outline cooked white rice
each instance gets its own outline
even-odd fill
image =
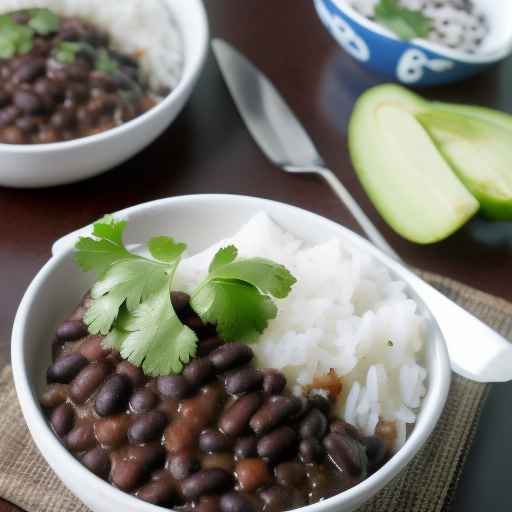
[[[426,391],[425,384],[427,373],[421,364],[424,341],[424,320],[418,312],[416,303],[404,293],[405,284],[393,278],[386,269],[372,258],[337,239],[312,247],[286,233],[265,214],[257,215],[230,239],[219,243],[203,252],[184,260],[178,271],[176,288],[189,290],[204,278],[211,258],[218,248],[233,242],[243,257],[258,256],[270,258],[287,266],[298,280],[287,299],[277,301],[279,313],[254,346],[259,366],[277,368],[284,372],[295,393],[302,393],[302,387],[312,383],[314,377],[328,373],[332,367],[342,379],[344,388],[338,404],[339,412],[344,419],[360,428],[369,435],[373,434],[379,420],[395,421],[398,434],[397,447],[405,442],[406,426],[415,422],[417,410]]]
[[[21,9],[36,7],[48,7],[63,16],[78,17],[90,22],[99,28],[110,34],[113,48],[129,55],[140,55],[141,68],[148,80],[151,90],[157,94],[162,88],[175,88],[182,74],[184,55],[181,37],[176,22],[164,0],[0,0],[0,12],[5,13]]]
[[[485,14],[470,0],[399,0],[402,6],[414,10],[418,10],[431,19],[433,23],[432,30],[428,37],[429,40],[447,47],[460,50],[469,53],[476,53],[489,33],[489,27]],[[375,7],[380,0],[347,0],[355,9],[368,18],[373,18]]]

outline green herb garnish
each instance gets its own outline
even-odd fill
[[[210,265],[208,277],[192,295],[191,306],[204,322],[215,324],[219,335],[226,341],[239,340],[252,343],[268,324],[268,320],[276,317],[277,309],[270,297],[283,298],[287,296],[296,280],[285,267],[263,258],[237,259],[237,249],[233,246],[228,246],[217,253]]]
[[[109,74],[116,72],[120,68],[117,62],[111,58],[107,50],[101,49],[98,53],[95,66],[97,70]]]
[[[180,321],[173,309],[170,298],[174,275],[186,246],[168,237],[154,237],[147,243],[151,259],[130,252],[122,242],[126,223],[107,215],[94,225],[92,237],[81,237],[76,246],[76,260],[85,271],[95,270],[100,278],[91,290],[92,304],[83,318],[91,333],[106,335],[104,347],[117,349],[125,359],[142,368],[147,375],[154,376],[178,373],[196,352],[197,338],[194,332]],[[267,327],[268,321],[276,316],[278,310],[270,297],[283,298],[287,296],[296,280],[285,267],[263,258],[237,259],[237,250],[233,245],[218,251],[210,265],[207,278],[191,295],[191,307],[205,323],[216,324],[219,335],[227,341],[238,340],[252,342]]]
[[[32,48],[34,31],[29,26],[16,24],[9,15],[0,16],[0,58],[6,59],[11,58],[18,54],[24,54],[29,52]]]
[[[416,38],[424,38],[428,36],[432,29],[432,19],[426,16],[420,11],[407,8],[401,6],[398,0],[380,0],[375,7],[374,14],[374,18],[376,22],[386,27],[396,34],[401,40],[410,40]]]
[[[29,11],[30,18],[28,25],[38,34],[42,35],[46,35],[57,32],[59,28],[60,24],[60,19],[55,13],[48,9],[42,8],[37,9],[33,9]]]

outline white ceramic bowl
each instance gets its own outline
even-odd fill
[[[310,243],[318,243],[334,237],[338,237],[370,254],[409,285],[408,293],[417,300],[429,323],[426,353],[426,366],[429,373],[428,390],[415,426],[405,444],[383,468],[355,487],[334,497],[307,507],[308,512],[349,512],[359,507],[393,479],[411,460],[420,449],[434,429],[446,401],[450,380],[450,368],[446,348],[438,326],[411,284],[417,279],[406,269],[389,258],[356,234],[327,219],[289,205],[252,197],[223,195],[198,195],[171,198],[143,204],[118,213],[130,220],[126,234],[126,243],[146,241],[152,235],[169,234],[187,243],[192,253],[203,249],[216,241],[236,232],[255,213],[264,210],[284,228]],[[21,302],[15,320],[12,337],[12,362],[15,384],[22,410],[34,441],[49,464],[64,483],[76,496],[95,512],[108,512],[120,510],[127,512],[157,512],[164,509],[143,502],[114,488],[85,469],[64,447],[50,429],[38,404],[38,395],[44,384],[46,369],[50,361],[52,333],[91,285],[93,277],[80,271],[73,262],[73,246],[78,236],[91,232],[89,226],[62,238],[53,247],[53,256],[32,281]]]
[[[182,37],[184,49],[184,69],[180,81],[175,89],[159,104],[144,114],[120,126],[96,135],[64,142],[38,145],[20,145],[0,144],[0,185],[12,187],[46,187],[74,182],[97,175],[127,160],[155,140],[177,116],[189,98],[205,61],[209,38],[208,23],[202,0],[166,0],[176,20]]]

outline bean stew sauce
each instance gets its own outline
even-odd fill
[[[60,142],[96,134],[120,125],[140,115],[155,105],[136,58],[116,52],[110,46],[109,36],[83,20],[72,18],[63,18],[45,9],[35,9],[0,16],[0,143],[13,144],[39,144]]]
[[[66,448],[91,471],[114,486],[148,502],[175,509],[203,512],[277,512],[297,508],[326,498],[352,487],[382,466],[390,457],[389,442],[378,436],[367,437],[351,425],[335,417],[333,402],[319,393],[296,397],[287,389],[285,376],[275,369],[255,369],[251,346],[235,342],[222,343],[212,326],[204,325],[188,306],[188,295],[173,291],[172,302],[182,321],[193,328],[200,338],[197,357],[187,364],[181,374],[148,379],[140,369],[121,359],[119,353],[101,348],[102,337],[89,335],[81,319],[91,300],[86,297],[71,317],[58,328],[53,346],[53,363],[47,371],[48,387],[40,399],[51,426]]]

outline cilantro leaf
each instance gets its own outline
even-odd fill
[[[78,263],[84,271],[95,270],[100,277],[115,261],[126,258],[132,257],[131,253],[126,249],[122,239],[127,222],[122,220],[120,221],[115,220],[111,215],[107,215],[94,224],[93,231],[94,238],[86,237],[81,237],[75,247],[76,251],[75,258]]]
[[[104,346],[116,348],[121,351],[121,356],[137,366],[141,366],[145,374],[151,376],[167,375],[180,372],[185,364],[195,355],[197,346],[197,338],[194,332],[188,327],[182,324],[173,310],[170,298],[168,282],[156,292],[143,303],[130,315],[125,312],[120,318],[115,328],[104,341]]]
[[[120,307],[125,303],[130,312],[135,310],[139,304],[161,287],[162,283],[168,281],[168,268],[160,263],[139,257],[133,257],[118,261],[111,265],[104,275],[93,287],[91,291],[92,303],[84,316],[84,320],[92,334],[107,334],[110,330],[114,321],[118,315]]]
[[[197,337],[191,329],[181,323],[172,306],[170,292],[175,272],[186,246],[168,237],[157,237],[150,240],[148,244],[153,260],[129,252],[122,241],[127,221],[118,221],[109,215],[94,224],[92,237],[81,237],[76,246],[76,260],[84,270],[96,270],[100,278],[91,289],[92,304],[83,317],[90,333],[107,335],[103,342],[104,347],[117,349],[125,359],[142,368],[147,375],[156,376],[179,372],[196,352]]]
[[[55,13],[48,9],[43,8],[29,10],[30,18],[28,25],[37,33],[41,35],[47,35],[58,31],[60,24],[60,19]]]
[[[101,49],[97,55],[95,66],[97,70],[109,74],[116,72],[119,68],[119,64],[115,60],[111,58],[107,50]]]
[[[160,261],[169,263],[173,261],[177,258],[182,255],[186,248],[186,245],[182,243],[177,243],[170,237],[161,236],[153,238],[148,242],[148,247],[152,257]]]
[[[374,18],[376,22],[386,27],[397,35],[401,40],[410,40],[416,38],[424,38],[428,36],[432,29],[432,19],[424,15],[421,11],[407,8],[400,5],[398,0],[380,0],[375,7],[374,14]]]
[[[268,326],[268,321],[276,317],[278,310],[267,293],[277,298],[283,298],[287,296],[296,280],[284,266],[263,258],[253,258],[236,260],[237,250],[233,245],[218,250],[212,261],[207,278],[192,295],[190,305],[205,323],[215,324],[219,335],[226,341],[240,340],[251,343]]]
[[[225,247],[220,249],[215,255],[209,267],[209,272],[212,273],[220,267],[228,264],[233,262],[236,258],[238,254],[238,251],[236,247],[232,245]]]
[[[214,324],[220,336],[227,341],[237,340],[249,343],[256,341],[257,337],[264,331],[268,324],[268,320],[274,319],[277,314],[277,308],[269,297],[260,293],[257,288],[247,283],[235,280],[211,280],[195,294],[191,302],[192,307],[204,322]]]

